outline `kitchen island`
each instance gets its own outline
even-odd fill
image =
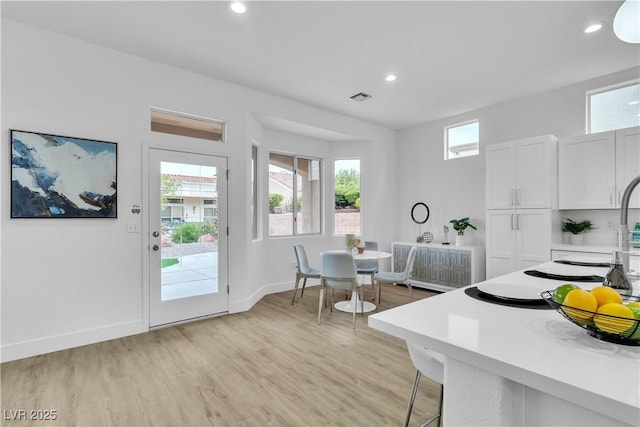
[[[586,426],[640,426],[640,347],[616,344],[593,338],[583,329],[571,323],[554,310],[509,307],[475,299],[466,294],[464,289],[458,289],[369,316],[369,326],[402,339],[445,354],[445,386],[443,422],[445,426],[558,426],[563,425]],[[496,283],[550,290],[565,282],[532,277],[518,271],[482,283]],[[603,276],[608,269],[599,267],[577,267],[550,262],[539,266],[535,270],[572,275],[592,274]],[[599,284],[572,282],[587,290]],[[633,292],[638,293],[637,281]]]

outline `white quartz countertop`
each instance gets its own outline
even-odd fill
[[[432,349],[453,358],[549,394],[633,425],[640,425],[640,347],[614,344],[591,337],[585,330],[571,323],[554,310],[526,309],[509,307],[480,301],[465,294],[462,288],[369,316],[369,326],[405,340]],[[529,276],[520,271],[492,279],[486,282],[507,283],[516,286],[527,285],[550,291],[563,282]],[[608,269],[604,268],[570,266],[551,262],[534,268],[558,274],[574,275],[593,274],[603,276]],[[599,284],[574,282],[586,290]],[[637,294],[639,284],[635,282],[634,288]]]

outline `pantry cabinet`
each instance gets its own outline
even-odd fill
[[[559,170],[558,185],[559,209],[615,209],[620,207],[622,193],[628,184],[635,176],[640,175],[640,127],[634,127],[616,131],[612,131],[566,138],[559,140],[558,153]],[[640,196],[635,192],[630,203],[630,207],[640,208]]]
[[[535,266],[550,260],[550,255],[552,228],[552,222],[551,209],[527,209],[517,210],[487,210],[486,215],[486,275],[488,279],[499,276],[518,270]]]
[[[418,246],[411,281],[412,286],[445,291],[463,287],[484,280],[485,274],[484,248],[480,246],[460,246],[404,242],[392,242],[392,262],[394,271],[403,271],[406,265],[408,254],[412,246]]]
[[[557,179],[556,154],[557,148],[557,139],[551,134],[531,138],[488,145],[485,152],[486,160],[486,209],[540,208],[553,208],[556,204],[556,198],[555,183]]]

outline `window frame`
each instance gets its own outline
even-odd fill
[[[363,215],[362,208],[362,157],[342,157],[338,158],[333,158],[333,176],[332,205],[332,211],[334,216],[333,235],[335,237],[345,236],[347,234],[351,234],[362,235],[363,231],[363,223],[362,219]],[[359,162],[359,190],[361,202],[360,207],[358,212],[360,216],[360,221],[359,232],[355,233],[345,233],[339,234],[336,229],[337,225],[335,221],[335,213],[336,211],[335,206],[336,166],[336,162],[341,161],[353,161],[356,160]]]
[[[466,121],[444,126],[444,160],[454,160],[463,158],[467,158],[477,156],[480,154],[480,118],[475,118]],[[455,128],[465,126],[474,123],[478,123],[478,131],[477,152],[471,155],[463,156],[450,157],[449,154],[450,153],[449,146],[449,130]]]
[[[585,132],[587,135],[592,134],[591,125],[591,98],[592,96],[636,85],[640,85],[640,79],[634,79],[618,83],[595,89],[586,91],[585,96]],[[617,129],[612,129],[608,131],[619,130]],[[618,128],[623,130],[624,128]],[[602,132],[599,131],[595,133]]]
[[[274,150],[270,150],[268,154],[268,165],[271,166],[271,154],[290,157],[293,159],[292,199],[292,209],[291,214],[293,220],[291,234],[283,234],[271,235],[270,230],[267,232],[268,238],[288,238],[298,236],[307,236],[322,235],[324,227],[323,214],[324,211],[323,206],[324,201],[323,188],[323,166],[324,158],[302,154],[296,154]],[[297,216],[298,212],[297,201],[297,192],[298,158],[312,162],[313,161],[318,161],[319,180],[318,192],[320,199],[318,206],[318,213],[319,229],[317,232],[303,233],[298,232]],[[269,180],[269,170],[267,170],[267,180]],[[269,191],[269,184],[267,181],[267,194]],[[272,213],[267,208],[267,216]]]
[[[227,125],[226,121],[222,120],[198,115],[174,111],[156,107],[150,107],[150,131],[171,135],[182,136],[195,139],[201,141],[205,141],[215,143],[225,144],[227,140]],[[205,131],[196,127],[188,126],[183,126],[185,120],[187,125],[190,122],[209,123],[215,124],[221,126],[220,140],[216,140],[199,135]],[[172,124],[154,120],[154,114],[170,116],[180,124]]]
[[[256,144],[252,144],[251,147],[251,203],[252,210],[251,214],[252,218],[252,240],[254,241],[259,239],[259,220],[258,222],[259,215],[258,192],[258,167],[259,149]]]

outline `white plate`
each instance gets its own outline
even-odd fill
[[[510,283],[490,282],[485,282],[477,285],[478,290],[492,296],[505,299],[520,300],[538,300],[542,299],[539,288],[527,285]]]

